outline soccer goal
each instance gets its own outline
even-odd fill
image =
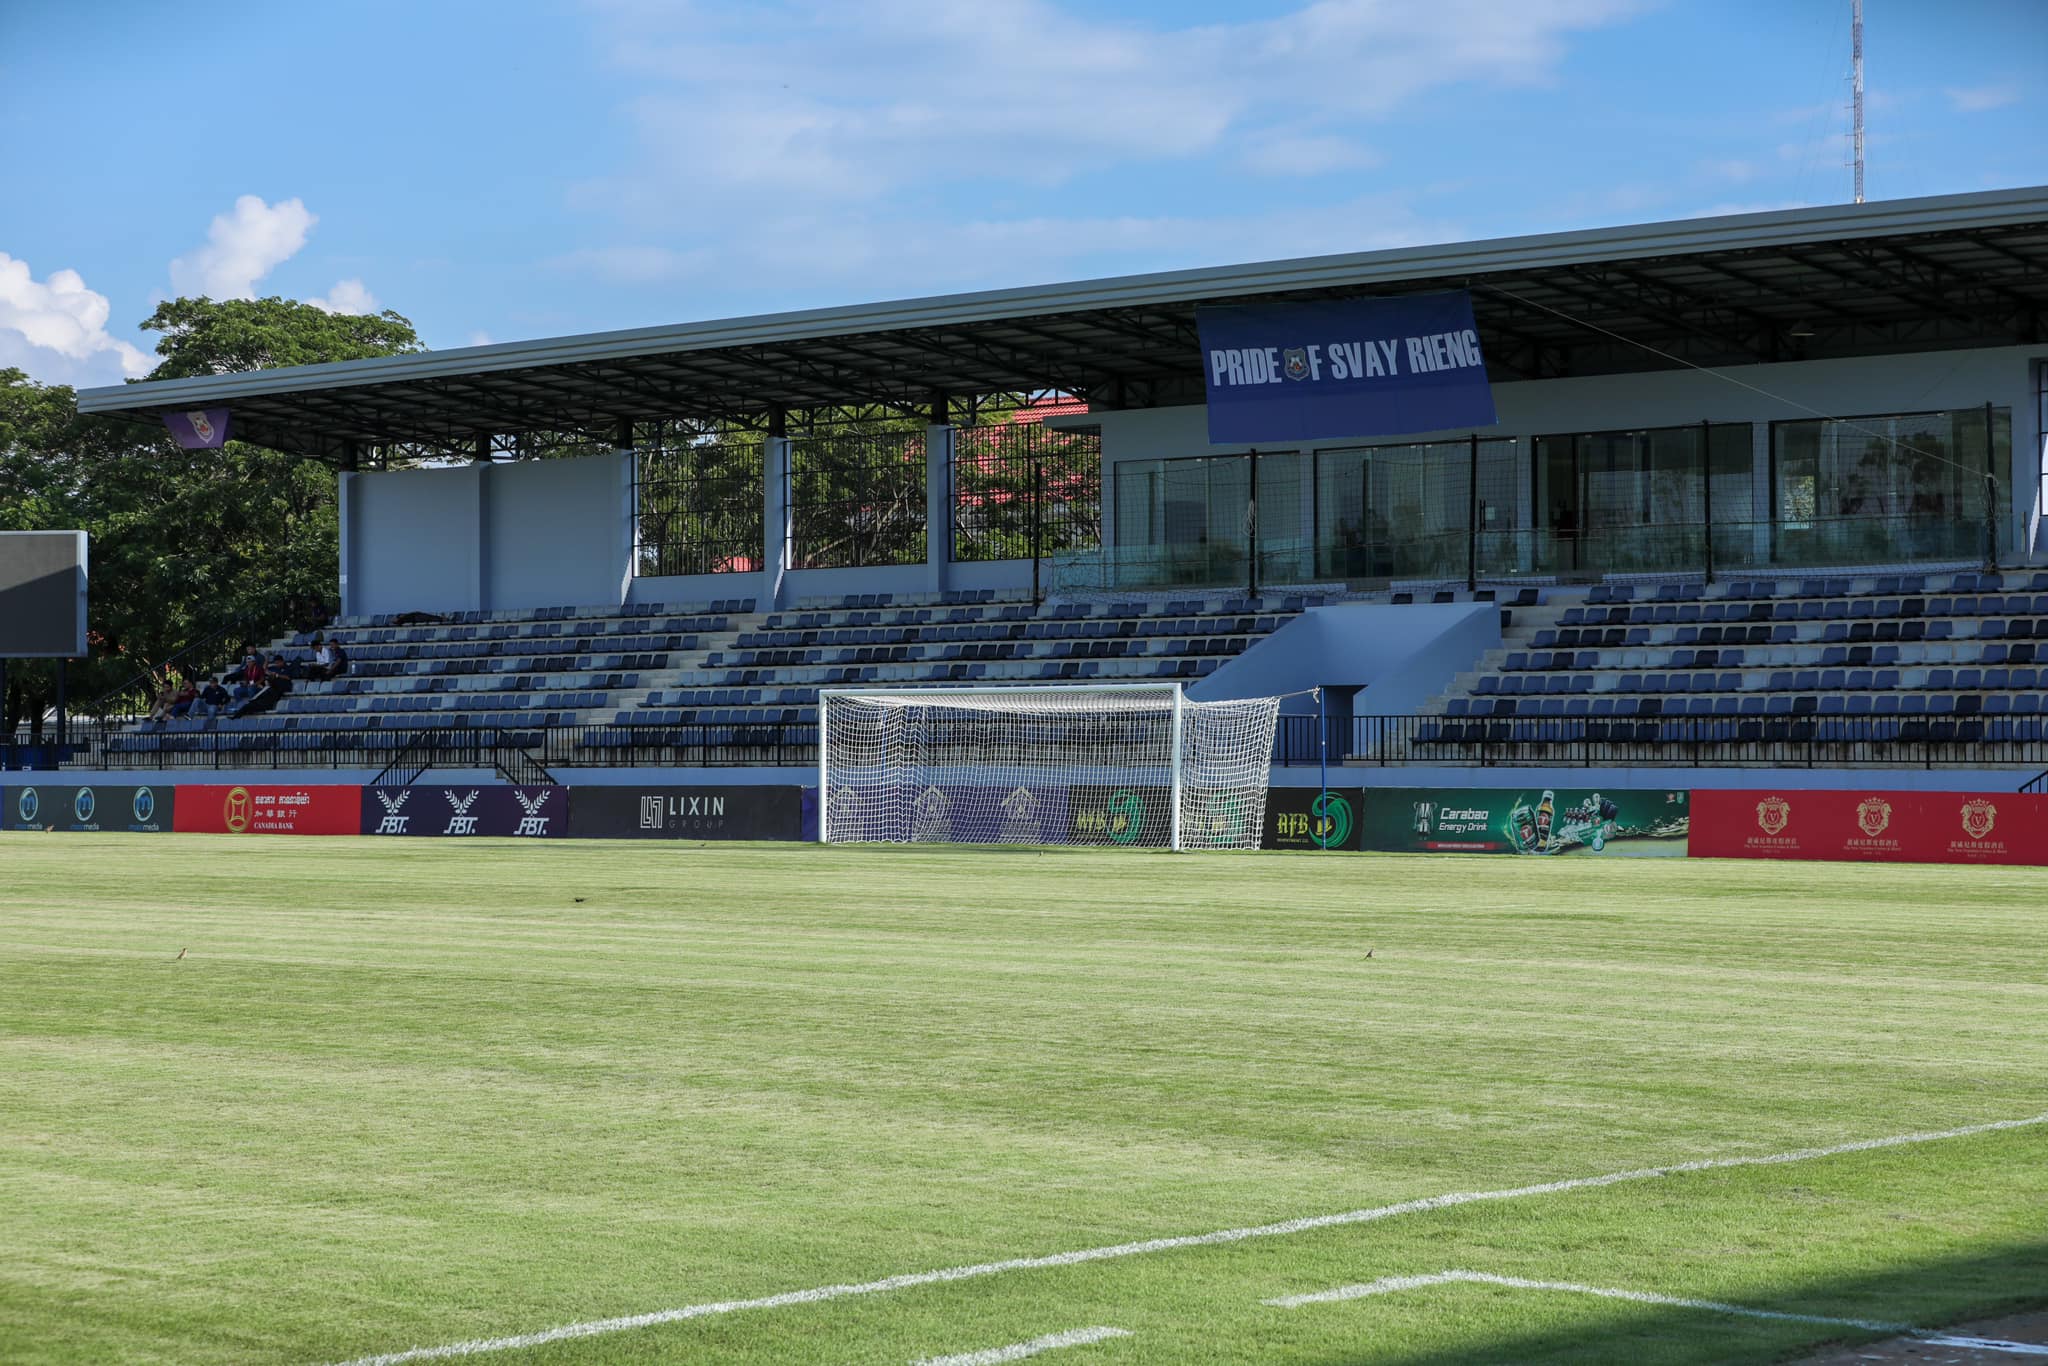
[[[1100,845],[1184,849],[1252,849],[1260,844],[1279,698],[1200,702],[1186,698],[1179,683],[827,690],[820,692],[819,835],[822,842],[921,842]]]

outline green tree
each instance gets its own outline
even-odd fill
[[[0,529],[84,528],[91,543],[90,659],[70,666],[71,699],[76,707],[143,674],[146,680],[108,703],[108,710],[125,710],[151,691],[150,671],[183,648],[214,638],[187,662],[193,667],[215,667],[244,641],[259,641],[298,625],[313,604],[334,602],[338,565],[336,473],[320,463],[237,441],[218,451],[183,451],[158,427],[129,420],[79,415],[71,388],[36,383],[18,371],[0,371]],[[394,312],[351,318],[280,298],[253,300],[176,299],[160,306],[142,326],[162,334],[153,380],[405,353],[422,349],[411,323]],[[3,719],[8,732],[21,717],[39,717],[54,699],[54,664],[17,662],[10,667]]]
[[[140,325],[145,330],[164,334],[155,349],[162,359],[147,378],[158,380],[245,372],[417,352],[424,349],[410,321],[394,311],[358,316],[335,314],[293,300],[273,297],[251,300],[176,299],[163,303]]]

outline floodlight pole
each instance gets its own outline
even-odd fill
[[[1865,201],[1864,183],[1865,151],[1863,27],[1863,0],[1852,0],[1852,95],[1853,185],[1854,203],[1861,204]]]
[[[1170,849],[1178,852],[1183,848],[1181,808],[1183,783],[1184,686],[1176,682],[1173,693],[1170,748]]]

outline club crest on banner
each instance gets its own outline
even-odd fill
[[[912,807],[912,835],[914,839],[944,841],[951,834],[950,801],[938,787],[932,785],[919,795]]]
[[[1884,798],[1872,796],[1860,802],[1856,811],[1858,826],[1866,836],[1874,839],[1884,833],[1891,821],[1892,807]]]
[[[1037,842],[1043,837],[1039,798],[1026,787],[1020,786],[1009,793],[999,805],[1004,817],[1000,838],[1007,842]]]
[[[210,444],[215,440],[216,432],[208,414],[205,410],[191,410],[186,413],[186,420],[190,425],[194,434],[200,441]]]
[[[1350,802],[1339,793],[1322,790],[1310,805],[1311,825],[1310,838],[1320,849],[1340,848],[1349,840],[1354,820]],[[1420,822],[1426,827],[1427,817],[1423,816]]]
[[[1987,799],[1977,798],[1965,802],[1959,810],[1963,831],[1973,839],[1982,840],[1993,831],[1996,817],[1996,806]]]
[[[1768,835],[1776,836],[1788,825],[1791,808],[1789,802],[1781,797],[1771,796],[1756,804],[1757,824]]]
[[[1286,348],[1283,353],[1283,373],[1290,381],[1300,381],[1308,378],[1310,371],[1309,357],[1306,348]]]

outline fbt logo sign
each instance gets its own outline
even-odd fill
[[[443,794],[453,811],[442,833],[448,836],[470,836],[476,833],[477,817],[468,813],[479,797],[478,790],[471,790],[459,797],[454,790],[448,790]]]
[[[410,817],[402,811],[413,794],[409,789],[394,794],[378,790],[375,795],[385,811],[374,833],[378,835],[405,835]]]
[[[524,812],[514,831],[515,837],[545,837],[548,833],[549,816],[539,814],[548,799],[545,792],[529,797],[525,792],[515,789],[513,795]]]

